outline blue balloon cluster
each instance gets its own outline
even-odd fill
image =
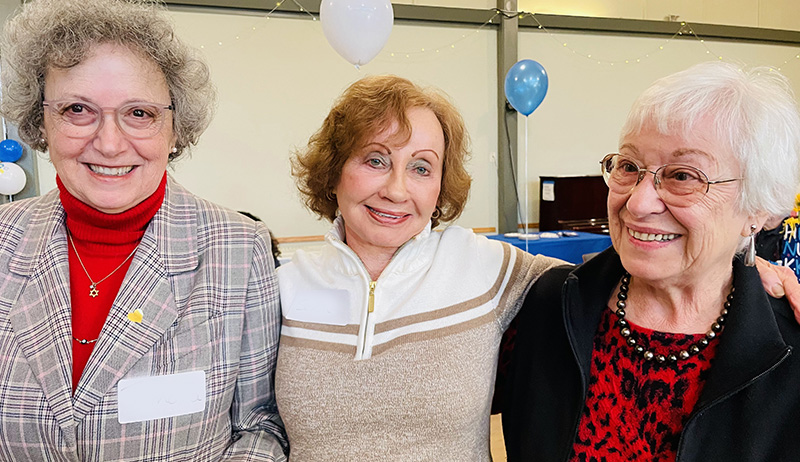
[[[17,162],[21,157],[23,153],[23,149],[19,142],[9,139],[7,139],[0,142],[0,162]]]
[[[506,97],[511,105],[521,114],[528,116],[536,110],[544,99],[548,89],[548,77],[546,72],[542,65],[535,61],[528,59],[524,59],[513,65],[506,75],[504,89]]]

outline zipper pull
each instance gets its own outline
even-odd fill
[[[370,281],[369,286],[368,312],[371,313],[374,311],[374,293],[376,285],[376,281]]]

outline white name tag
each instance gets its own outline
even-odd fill
[[[323,289],[319,290],[307,290],[299,291],[285,311],[285,315],[287,319],[303,322],[319,323],[323,324],[344,326],[350,322],[350,295],[347,290],[335,289]]]
[[[204,411],[206,402],[206,386],[205,373],[203,370],[168,375],[132,378],[120,380],[118,384],[118,417],[119,423],[130,423],[184,415]]]

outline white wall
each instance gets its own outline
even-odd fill
[[[679,21],[773,29],[800,30],[800,2],[795,0],[558,0],[518,0],[518,10],[542,14],[653,20],[662,20],[668,16],[677,16]],[[497,0],[394,0],[393,3],[434,6],[485,9],[496,8]]]

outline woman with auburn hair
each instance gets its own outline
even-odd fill
[[[291,262],[278,269],[284,321],[276,377],[276,398],[290,438],[292,461],[339,460],[489,460],[489,416],[499,341],[533,278],[560,261],[534,255],[452,225],[437,233],[431,228],[459,217],[467,200],[471,179],[464,167],[469,154],[467,134],[460,114],[442,94],[393,75],[361,78],[343,93],[303,152],[296,154],[293,165],[299,188],[309,209],[334,223],[319,254],[298,251]]]

